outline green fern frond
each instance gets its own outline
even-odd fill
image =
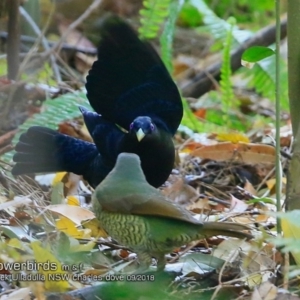
[[[161,57],[169,72],[172,73],[173,69],[172,60],[173,40],[176,22],[178,16],[184,2],[183,0],[179,0],[177,3],[177,1],[173,1],[170,6],[169,11],[169,16],[165,24],[163,32],[160,38],[161,50]]]
[[[191,110],[188,103],[186,99],[182,97],[183,110],[184,112],[183,117],[181,123],[181,125],[183,125],[194,131],[199,132],[203,131],[202,130],[201,124]]]
[[[207,32],[212,35],[213,38],[217,40],[224,41],[226,38],[227,31],[230,30],[231,26],[228,22],[218,17],[207,5],[204,0],[189,0],[190,4],[197,8],[199,12],[202,16],[205,27],[201,27],[199,30]],[[241,30],[234,26],[232,33],[233,38],[232,47],[236,47],[242,43],[254,34],[249,31],[245,30]]]
[[[235,19],[231,17],[228,21],[231,25],[230,29],[227,33],[227,37],[225,43],[224,42],[223,61],[222,66],[220,71],[221,71],[220,89],[221,93],[222,109],[224,113],[224,118],[226,122],[229,122],[229,117],[228,115],[230,111],[235,108],[235,98],[232,86],[231,79],[231,75],[232,75],[230,59],[231,59],[230,54],[231,47],[232,43],[232,31],[235,24]]]
[[[255,88],[256,92],[269,99],[272,101],[275,101],[275,67],[276,69],[275,60],[275,56],[272,56],[261,61],[255,64],[255,66],[251,69],[246,68],[242,68],[239,72],[245,79],[249,80],[247,84],[249,88]],[[281,96],[280,94],[281,102],[281,108],[287,111],[289,110],[288,93],[287,68],[287,63],[281,58],[280,65],[281,72],[280,74],[281,90]]]
[[[172,52],[173,48],[172,47],[175,28],[176,21],[181,9],[184,1],[182,0],[177,1],[173,1],[170,6],[169,12],[169,16],[167,20],[162,34],[160,39],[162,60],[171,74],[173,70],[172,59]],[[203,128],[203,124],[199,122],[199,121],[192,112],[186,99],[182,98],[183,107],[184,113],[183,118],[181,122],[182,125],[187,127],[191,130],[201,132]]]
[[[218,133],[223,131],[222,127],[212,123],[207,122],[200,122],[196,116],[195,116],[190,107],[188,101],[184,98],[182,98],[183,108],[184,111],[183,116],[181,123],[182,126],[186,127],[195,132],[216,132]],[[179,130],[181,129],[180,127]]]
[[[141,20],[140,19],[141,25],[139,31],[140,38],[145,39],[150,39],[156,37],[161,24],[169,13],[169,8],[171,0],[144,0],[143,3],[144,8],[140,10]]]
[[[78,106],[81,105],[88,109],[93,110],[90,105],[86,97],[86,93],[85,89],[72,93],[68,93],[54,99],[49,99],[43,102],[42,112],[35,114],[32,117],[27,119],[19,128],[18,135],[17,133],[12,142],[14,144],[16,144],[18,140],[20,135],[30,127],[33,126],[44,126],[49,128],[56,129],[61,122],[75,118],[81,116],[81,112],[79,111]],[[13,153],[8,151],[2,158],[6,161],[10,161],[12,157]]]
[[[20,134],[21,133],[26,130],[30,127],[35,125],[40,126],[45,126],[53,129],[57,129],[58,124],[66,120],[69,120],[81,116],[81,113],[77,106],[82,105],[88,109],[93,110],[90,105],[86,97],[85,89],[71,93],[68,93],[54,99],[49,99],[43,102],[43,107],[41,113],[35,114],[19,127]]]

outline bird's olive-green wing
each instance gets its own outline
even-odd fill
[[[105,201],[105,203],[101,202],[102,209],[108,211],[113,212],[117,212],[125,214],[144,215],[149,215],[154,216],[165,217],[180,220],[191,223],[196,224],[203,224],[192,216],[194,215],[182,207],[168,200],[162,195],[156,194],[155,196],[151,195],[147,195],[146,193],[142,195],[140,194],[121,195],[117,198],[111,199],[111,201]]]

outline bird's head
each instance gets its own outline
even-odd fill
[[[150,117],[145,116],[141,116],[134,119],[134,120],[130,125],[129,129],[129,133],[134,134],[136,135],[137,139],[139,142],[147,135],[151,134],[156,130],[156,126],[155,125],[152,121]]]

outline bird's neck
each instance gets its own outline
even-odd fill
[[[120,161],[119,161],[114,169],[110,172],[106,178],[106,181],[111,180],[113,181],[111,182],[115,182],[119,180],[120,182],[124,181],[124,179],[136,182],[146,182],[146,180],[143,172],[140,166],[138,165],[132,164],[128,165],[126,162]]]

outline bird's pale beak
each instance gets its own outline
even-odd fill
[[[145,137],[145,134],[141,128],[136,132],[136,135],[139,142]]]

